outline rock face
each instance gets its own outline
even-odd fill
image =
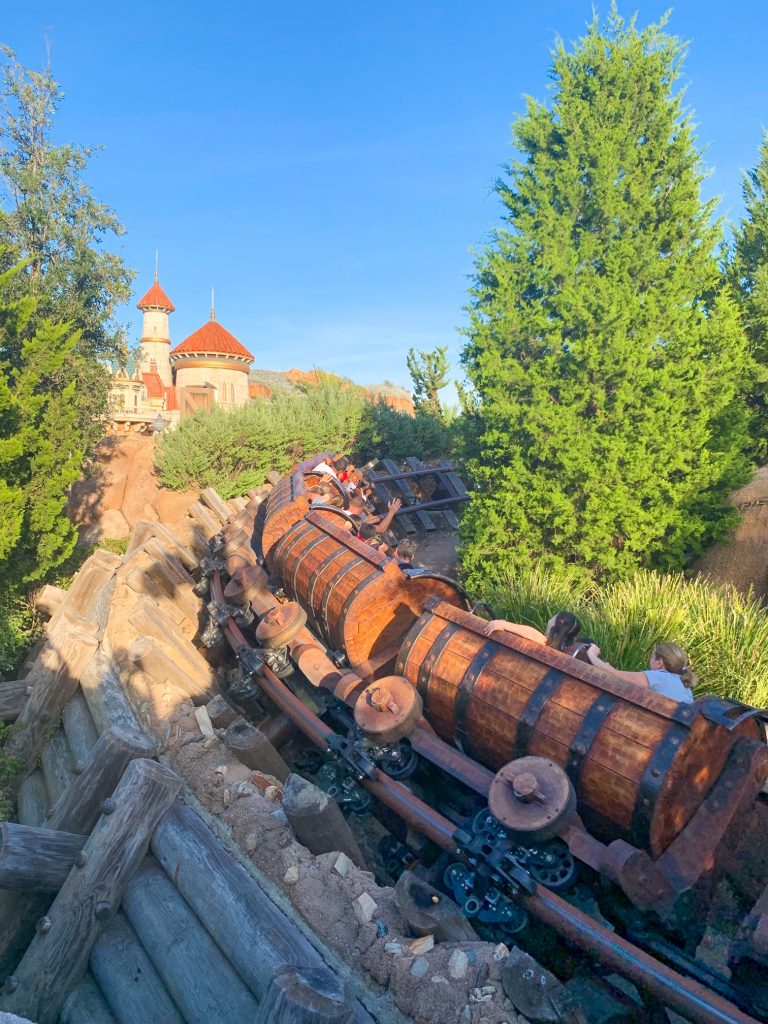
[[[758,469],[750,483],[732,495],[729,502],[740,509],[742,518],[731,537],[716,544],[692,564],[692,570],[708,577],[714,582],[720,584],[732,584],[739,592],[746,593],[752,586],[755,596],[764,600],[768,599],[768,465]]]
[[[127,538],[138,520],[155,520],[166,524],[176,522],[197,498],[197,492],[175,492],[161,488],[154,474],[154,436],[130,433],[110,435],[101,442],[96,451],[95,460],[95,472],[78,482],[73,489],[69,504],[69,517],[81,527],[81,539],[89,544],[103,538]]]

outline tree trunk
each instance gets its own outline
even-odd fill
[[[0,1002],[4,1009],[28,1016],[40,1024],[55,1024],[66,998],[85,973],[91,950],[101,927],[116,911],[128,882],[145,856],[153,829],[179,793],[180,781],[172,771],[152,761],[140,758],[129,765],[114,794],[114,812],[102,817],[83,848],[84,866],[71,871],[48,912],[44,928],[40,927],[15,972],[13,986],[7,981]]]

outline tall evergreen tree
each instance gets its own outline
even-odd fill
[[[480,400],[481,453],[471,467],[477,489],[464,520],[462,566],[471,581],[513,565],[573,563],[604,577],[630,574],[639,565],[675,567],[730,526],[736,513],[725,504],[725,496],[746,478],[746,410],[741,398],[751,366],[736,307],[725,288],[715,254],[722,228],[699,195],[703,172],[690,121],[675,90],[684,48],[664,31],[664,22],[641,31],[613,10],[604,29],[594,20],[584,38],[570,51],[558,42],[553,54],[553,95],[549,107],[531,99],[512,129],[519,156],[496,187],[505,208],[505,222],[478,259],[463,361]]]
[[[13,277],[21,272],[13,269],[0,275],[0,577],[5,588],[41,578],[70,555],[78,535],[65,513],[68,487],[78,478],[83,456],[81,435],[76,424],[75,381],[62,382],[61,372],[80,339],[70,326],[37,316],[33,297],[11,298]]]
[[[730,277],[741,306],[743,323],[757,364],[757,374],[749,395],[749,404],[754,414],[752,429],[753,451],[762,464],[768,459],[768,134],[764,134],[757,166],[744,176],[743,195],[746,210],[745,215],[736,230],[729,268]]]
[[[447,346],[438,346],[435,350],[426,352],[410,349],[407,356],[407,364],[414,386],[414,405],[417,411],[426,412],[440,422],[445,422],[445,413],[438,392],[445,388],[449,381],[449,372],[450,368],[447,353]]]
[[[7,258],[0,271],[23,262],[23,268],[8,285],[17,299],[30,294],[36,302],[27,329],[33,331],[39,319],[65,323],[78,331],[79,340],[69,359],[59,372],[61,383],[77,381],[73,397],[79,428],[90,444],[102,434],[97,414],[106,411],[108,369],[102,361],[118,354],[120,342],[113,316],[118,303],[128,300],[132,276],[119,256],[103,247],[107,238],[121,235],[123,229],[113,210],[94,199],[82,176],[95,150],[71,144],[54,144],[53,121],[63,95],[48,66],[37,72],[23,67],[9,48],[0,46],[0,240]]]

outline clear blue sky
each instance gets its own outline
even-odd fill
[[[481,245],[500,217],[491,183],[510,154],[510,124],[527,94],[546,99],[551,45],[558,34],[568,41],[580,36],[592,10],[590,2],[401,2],[199,3],[100,3],[2,0],[0,35],[28,66],[42,63],[48,33],[54,72],[67,93],[56,129],[61,140],[104,145],[88,174],[96,196],[116,208],[128,232],[119,244],[127,263],[138,270],[133,303],[120,313],[136,339],[141,323],[134,301],[152,282],[155,248],[160,248],[160,281],[178,308],[171,320],[173,342],[181,341],[208,317],[211,285],[216,287],[217,318],[253,352],[256,366],[272,369],[317,365],[368,383],[388,378],[407,385],[406,350],[448,343],[457,363],[471,249]],[[768,2],[683,0],[674,7],[669,30],[691,42],[684,78],[711,174],[704,194],[722,196],[722,212],[735,219],[741,212],[741,173],[755,164],[762,126],[768,126]],[[637,8],[641,26],[656,19],[669,5],[649,0]]]

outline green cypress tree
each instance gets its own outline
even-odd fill
[[[676,567],[733,524],[735,512],[724,503],[728,492],[745,480],[749,466],[744,454],[748,414],[741,399],[751,368],[746,342],[715,256],[722,227],[699,194],[703,172],[690,121],[674,88],[683,56],[681,43],[664,32],[664,22],[642,30],[620,19],[614,7],[604,30],[595,19],[582,40],[570,51],[558,42],[553,54],[553,96],[549,107],[529,98],[526,111],[513,125],[513,138],[520,155],[497,185],[506,220],[477,260],[463,361],[478,395],[482,427],[479,456],[470,466],[477,489],[463,523],[462,565],[466,577],[476,584],[504,567],[572,563],[606,578],[627,575],[640,565]]]
[[[51,569],[61,564],[74,549],[78,533],[65,513],[68,487],[78,478],[83,455],[74,399],[76,381],[61,383],[61,371],[78,343],[78,335],[67,325],[35,317],[35,299],[7,297],[17,270],[0,274],[0,575],[4,588],[39,579]],[[28,330],[34,319],[35,330]]]
[[[741,306],[743,323],[758,367],[756,376],[748,401],[754,415],[752,430],[754,455],[763,464],[768,458],[768,134],[764,134],[757,166],[744,176],[743,193],[746,213],[736,230],[729,268],[730,277]]]

